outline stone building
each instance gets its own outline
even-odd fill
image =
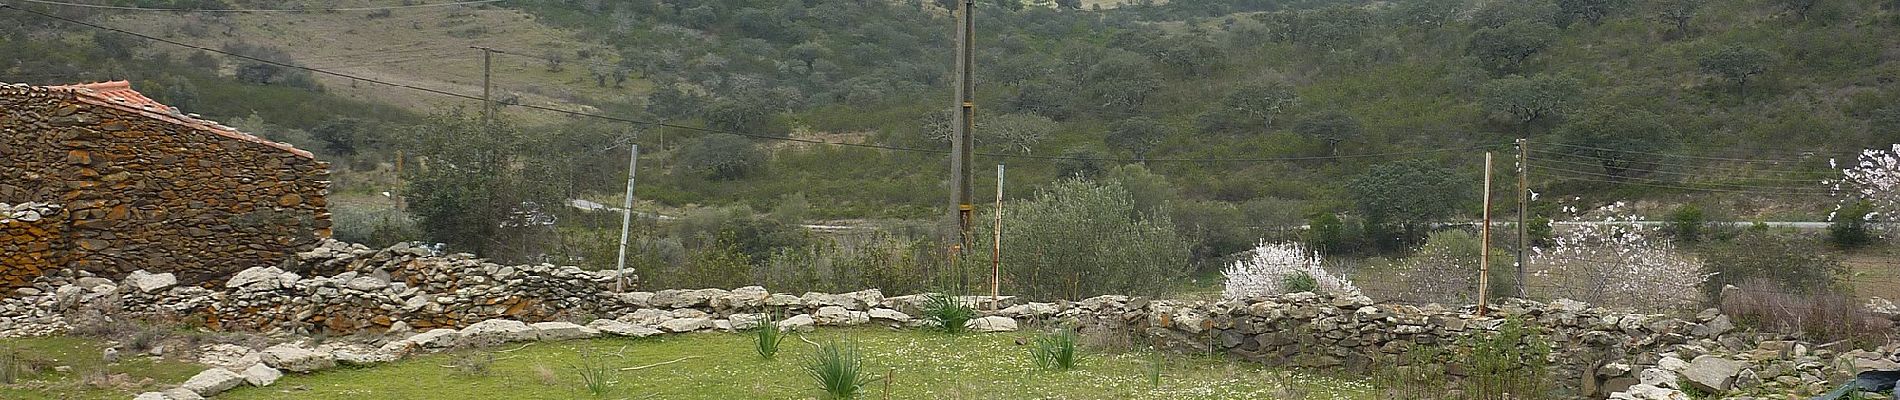
[[[73,268],[116,279],[136,270],[175,273],[184,284],[223,281],[227,275],[250,267],[278,265],[300,251],[309,250],[330,234],[330,219],[325,202],[328,164],[288,145],[262,139],[158,103],[133,90],[126,81],[44,87],[0,83],[0,211],[0,290],[2,295],[51,270]]]

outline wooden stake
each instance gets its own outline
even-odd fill
[[[1483,217],[1481,228],[1481,246],[1480,275],[1478,293],[1478,307],[1477,314],[1481,316],[1485,315],[1488,306],[1489,274],[1491,238],[1491,219],[1490,215],[1491,201],[1490,191],[1492,178],[1492,152],[1486,152],[1484,156],[1483,207],[1482,213]]]

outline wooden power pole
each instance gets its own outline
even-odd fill
[[[615,289],[617,293],[624,293],[626,280],[626,259],[630,229],[631,216],[633,212],[631,208],[634,201],[634,192],[638,153],[638,145],[630,142],[630,158],[628,166],[628,175],[625,194],[622,204],[623,217],[618,247],[618,257]]]
[[[1483,219],[1481,227],[1481,249],[1480,272],[1478,292],[1478,309],[1477,313],[1481,316],[1485,314],[1488,306],[1490,252],[1491,242],[1491,197],[1490,193],[1492,177],[1492,153],[1487,151],[1484,157],[1484,174],[1482,212]]]
[[[1529,221],[1528,204],[1531,199],[1528,188],[1528,158],[1527,139],[1521,138],[1516,140],[1517,160],[1517,181],[1518,187],[1516,217],[1517,221],[1516,228],[1517,243],[1515,269],[1515,284],[1516,296],[1520,298],[1527,298],[1526,281],[1527,255],[1531,244],[1528,239],[1527,229]]]
[[[492,54],[493,50],[487,47],[477,46],[471,46],[471,48],[481,50],[483,55],[483,68],[482,72],[483,78],[483,84],[482,99],[483,103],[482,112],[483,120],[484,124],[489,124],[493,122],[493,114],[494,108],[491,95],[491,66]]]
[[[971,229],[973,208],[971,181],[973,135],[974,83],[972,78],[973,50],[973,19],[974,0],[962,0],[957,11],[958,17],[956,63],[956,103],[957,111],[955,115],[951,160],[952,178],[952,214],[958,230],[959,242],[958,252],[967,251],[971,244]]]

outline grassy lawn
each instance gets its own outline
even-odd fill
[[[243,388],[221,395],[219,399],[342,399],[375,398],[431,399],[498,398],[541,399],[802,399],[822,396],[799,365],[812,346],[797,338],[788,338],[776,361],[761,360],[753,351],[750,335],[704,333],[641,339],[606,339],[505,346],[492,350],[495,357],[486,374],[470,374],[452,366],[469,354],[435,354],[371,368],[332,370],[304,376],[288,376],[268,388]],[[977,334],[950,336],[936,333],[877,329],[824,330],[803,337],[818,342],[835,339],[853,340],[860,345],[865,373],[880,378],[890,374],[889,399],[1173,399],[1374,398],[1368,384],[1269,369],[1207,357],[1170,356],[1165,363],[1159,388],[1150,385],[1151,354],[1138,352],[1111,354],[1086,353],[1078,370],[1059,372],[1037,370],[1029,356],[1029,347],[1015,344],[1027,334]],[[614,368],[607,375],[612,386],[600,397],[587,392],[575,367],[584,352],[595,355]],[[883,399],[888,387],[881,380],[867,387],[861,399]],[[682,360],[628,372],[617,369]]]
[[[145,390],[154,390],[181,383],[205,368],[193,364],[170,361],[155,361],[151,358],[125,356],[122,362],[104,367],[101,354],[106,344],[96,340],[67,337],[45,337],[41,338],[0,339],[0,357],[17,361],[12,364],[20,369],[16,381],[10,384],[0,384],[0,399],[125,399]],[[71,369],[64,372],[55,369],[63,366]],[[0,367],[4,367],[7,361],[0,359]]]

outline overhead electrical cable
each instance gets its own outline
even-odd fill
[[[440,7],[483,4],[500,2],[508,0],[480,0],[443,3],[366,7],[325,8],[317,9],[200,9],[154,8],[118,6],[79,3],[45,0],[14,0],[22,2],[57,6],[128,11],[165,12],[205,12],[228,13],[288,13],[321,12],[372,11]]]

